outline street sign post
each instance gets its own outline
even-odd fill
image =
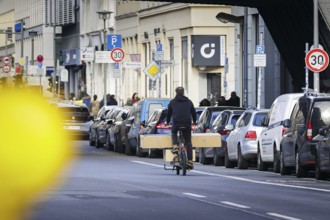
[[[11,67],[9,65],[5,65],[2,67],[2,71],[5,73],[9,73],[11,71]]]
[[[308,68],[309,69],[314,72],[321,72],[325,70],[329,64],[329,57],[327,53],[323,50],[319,48],[317,48],[310,50],[307,54],[305,60],[306,65]]]
[[[111,59],[116,62],[119,62],[123,60],[124,58],[124,51],[120,48],[116,48],[112,50],[111,53]]]
[[[42,63],[44,59],[42,55],[38,55],[37,57],[37,61],[40,63]]]
[[[7,56],[4,56],[2,59],[2,63],[5,65],[10,65],[11,63],[11,57]]]
[[[154,81],[158,78],[160,74],[159,75],[160,71],[160,68],[156,62],[152,61],[143,71],[150,79]]]

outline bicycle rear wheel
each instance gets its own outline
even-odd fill
[[[181,163],[182,171],[182,175],[185,176],[187,171],[187,152],[186,150],[182,150],[181,153],[181,161],[182,165]]]

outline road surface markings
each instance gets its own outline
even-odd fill
[[[165,166],[150,163],[145,162],[141,161],[130,161],[132,162],[141,164],[146,165],[157,167],[159,167],[163,168]]]
[[[232,206],[239,208],[245,209],[249,209],[250,207],[242,205],[239,204],[226,201],[221,201],[221,203]]]
[[[195,173],[212,176],[221,177],[225,178],[232,179],[239,181],[247,182],[252,183],[267,185],[279,186],[289,188],[303,189],[315,191],[324,192],[330,193],[330,190],[303,186],[292,185],[284,184],[280,183],[266,182],[255,180],[239,177],[234,176],[224,175],[213,173],[206,172],[194,170],[192,170],[189,172]],[[132,162],[146,165],[163,168],[164,166],[151,163],[149,163],[141,161],[130,161]]]
[[[275,213],[267,213],[268,215],[284,219],[289,220],[302,220],[297,218],[292,217],[279,214]]]
[[[190,193],[184,193],[182,194],[186,195],[198,198],[206,198],[206,196],[196,194]]]

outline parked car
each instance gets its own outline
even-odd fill
[[[199,118],[195,127],[193,131],[195,133],[206,133],[210,132],[210,129],[212,124],[221,111],[228,109],[236,110],[243,109],[244,111],[244,108],[229,106],[208,106],[206,107],[205,107]],[[195,149],[196,155],[196,160],[198,160],[203,164],[209,164],[211,161],[210,157],[211,159],[214,156],[212,147],[214,147],[215,146],[210,146],[209,151],[204,148],[197,148]]]
[[[126,155],[132,155],[132,154],[137,152],[138,143],[137,145],[138,138],[141,128],[141,122],[146,121],[152,114],[155,110],[163,107],[167,107],[171,99],[165,98],[149,98],[141,100],[140,101],[134,104],[131,111],[128,119],[123,124],[123,129],[126,133],[124,134],[125,152]]]
[[[80,138],[85,138],[89,136],[89,128],[93,121],[92,122],[93,117],[91,116],[89,111],[87,107],[83,104],[67,103],[56,103],[57,107],[63,117],[64,123],[64,128],[70,137],[77,138],[82,139]]]
[[[104,120],[106,115],[114,106],[103,106],[99,111],[95,119],[93,119],[93,121],[89,128],[89,145],[91,146],[95,146],[96,136],[96,129],[99,123],[100,123]]]
[[[315,136],[311,142],[311,144],[315,144],[314,145],[315,152],[312,153],[315,154],[315,178],[318,180],[324,180],[328,178],[330,174],[330,131],[328,126],[327,126],[320,129],[319,130],[319,134]]]
[[[96,130],[96,139],[95,144],[96,142],[96,148],[99,148],[104,147],[104,146],[109,138],[108,129],[113,125],[118,114],[121,112],[122,108],[122,107],[115,106],[108,112],[105,118],[102,122],[97,125]],[[113,150],[113,145],[109,144],[109,141],[107,146],[106,146],[108,150]]]
[[[261,123],[263,119],[267,117],[268,109],[248,109],[241,115],[237,122],[234,131],[233,129],[227,139],[227,146],[226,161],[228,161],[227,167],[232,167],[233,163],[237,161],[237,167],[240,169],[247,169],[249,165],[249,162],[255,162],[257,159],[257,140],[263,128]]]
[[[306,175],[309,170],[314,168],[315,162],[315,149],[312,148],[316,146],[311,141],[318,133],[320,128],[327,126],[330,126],[330,96],[326,94],[317,94],[309,93],[311,94],[306,94],[299,98],[298,102],[296,103],[290,118],[283,121],[283,126],[287,128],[281,142],[280,155],[280,168],[281,174],[285,174],[289,173],[291,169],[295,167],[295,172],[297,177],[302,177]]]
[[[201,114],[205,108],[205,106],[200,106],[202,107],[195,107],[196,113],[196,121],[198,121]]]
[[[156,149],[158,148],[152,149],[142,149],[140,146],[140,135],[157,134],[166,134],[170,135],[171,133],[171,125],[166,125],[165,122],[166,122],[167,108],[163,108],[159,109],[156,109],[146,122],[141,122],[142,127],[140,133],[138,137],[138,143],[136,155],[140,157],[147,156],[150,158],[158,157],[162,155],[162,149]]]
[[[215,120],[212,125],[210,129],[210,133],[219,133],[221,136],[221,147],[215,148],[213,148],[213,154],[214,152],[213,160],[213,164],[216,166],[224,165],[225,154],[227,151],[227,137],[228,137],[233,127],[231,127],[231,129],[227,129],[229,124],[230,125],[235,126],[236,123],[239,117],[243,114],[244,110],[223,110]]]
[[[121,128],[123,124],[123,122],[126,118],[128,113],[131,108],[131,106],[124,106],[120,112],[115,119],[115,121],[112,126],[111,125],[108,129],[109,139],[106,140],[110,142],[108,143],[105,144],[111,146],[112,145],[115,152],[124,153],[124,149],[123,145],[122,138]]]
[[[267,170],[270,165],[273,165],[274,172],[279,172],[279,162],[280,142],[286,129],[282,124],[282,121],[289,118],[294,106],[297,101],[304,93],[293,93],[291,94],[285,94],[281,95],[275,99],[268,113],[267,117],[263,122],[263,126],[265,126],[262,131],[258,140],[258,153],[257,168],[259,171],[263,171]]]

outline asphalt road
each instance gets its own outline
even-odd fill
[[[29,220],[99,220],[103,219],[126,220],[136,219],[141,220],[158,219],[156,220],[181,219],[185,220],[232,219],[257,220],[262,219],[279,219],[296,220],[301,219],[316,220],[329,219],[330,195],[330,181],[317,181],[313,178],[297,178],[293,175],[289,176],[281,176],[270,171],[260,172],[252,168],[248,170],[228,169],[211,165],[203,165],[195,163],[195,169],[184,176],[177,176],[175,171],[167,171],[163,169],[164,161],[160,159],[140,158],[133,156],[127,156],[102,149],[98,149],[89,146],[87,141],[77,141],[75,147],[78,151],[78,157],[71,168],[64,174],[66,181],[61,187],[45,193],[44,201],[34,206],[31,211]]]

